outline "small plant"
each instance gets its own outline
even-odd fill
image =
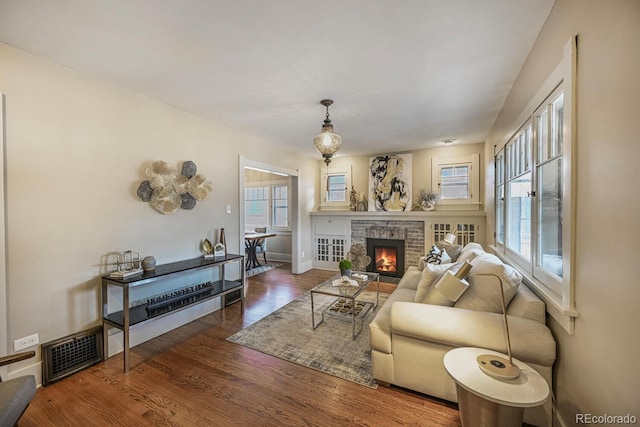
[[[430,189],[423,188],[419,190],[418,200],[418,204],[424,209],[432,209],[438,203],[440,199],[440,195],[436,192],[435,192]]]
[[[350,270],[352,268],[352,264],[351,260],[347,259],[342,259],[339,263],[339,269],[342,271]]]

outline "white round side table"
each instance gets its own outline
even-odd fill
[[[464,347],[449,351],[444,357],[444,365],[446,370],[456,383],[461,423],[463,427],[481,427],[488,426],[495,427],[522,426],[524,408],[539,406],[549,398],[549,387],[545,379],[536,371],[525,363],[514,358],[513,363],[519,367],[521,371],[520,376],[513,380],[501,380],[488,375],[481,370],[476,360],[477,356],[484,354],[493,354],[505,357],[505,355],[497,352],[480,348]]]

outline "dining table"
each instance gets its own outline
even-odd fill
[[[245,244],[247,255],[246,271],[261,266],[261,264],[258,259],[256,251],[258,246],[262,240],[268,238],[277,236],[275,233],[269,233],[249,232],[245,234]]]

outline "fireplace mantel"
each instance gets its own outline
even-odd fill
[[[484,218],[487,213],[483,211],[461,210],[435,210],[433,211],[410,211],[406,212],[402,211],[393,212],[379,211],[318,211],[309,213],[311,216],[334,217],[344,217],[350,219],[364,220],[373,219],[407,220],[411,221],[420,220],[424,218],[439,218],[462,217],[480,217]]]

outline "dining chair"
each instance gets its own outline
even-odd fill
[[[263,255],[264,260],[265,264],[267,263],[266,252],[267,248],[267,244],[266,239],[262,238],[264,239],[259,239],[256,245],[256,254],[262,253]],[[266,233],[267,231],[267,227],[257,227],[253,230],[257,233]]]
[[[0,378],[0,426],[15,426],[27,408],[36,391],[36,383],[34,375],[25,375],[3,382]],[[4,366],[13,363],[30,358],[35,356],[35,351],[19,353],[0,358],[0,366]]]

